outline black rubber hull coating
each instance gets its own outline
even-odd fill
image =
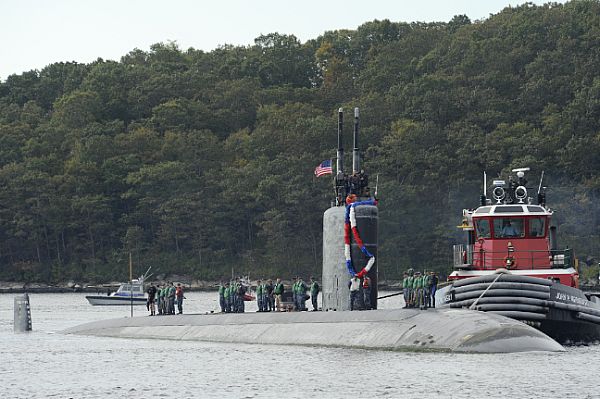
[[[546,292],[550,292],[550,287],[546,285],[533,284],[529,283],[505,282],[496,281],[491,287],[490,290],[495,289],[514,289],[535,291]],[[485,290],[491,283],[476,283],[455,288],[454,291],[456,294],[461,293],[480,290]]]
[[[504,274],[499,277],[496,283],[501,282],[506,282],[529,283],[539,285],[551,286],[553,283],[549,280],[542,279],[533,277],[508,274]],[[488,275],[470,278],[462,280],[455,281],[452,285],[456,288],[477,283],[488,283],[494,281],[498,276],[498,274],[492,274]]]

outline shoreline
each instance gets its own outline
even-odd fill
[[[36,284],[22,284],[14,282],[0,282],[0,294],[46,293],[67,293],[76,292],[96,294],[100,295],[105,294],[110,290],[110,292],[116,291],[120,284],[85,285],[73,284],[56,285]],[[190,292],[210,292],[218,290],[218,282],[209,282],[203,281],[190,284],[184,284],[185,291]],[[378,284],[378,290],[383,291],[402,291],[402,281],[386,281]],[[583,292],[598,296],[600,296],[600,285],[581,285],[580,288]],[[291,286],[288,281],[283,281],[287,288]]]
[[[0,294],[47,293],[67,293],[76,292],[102,295],[107,293],[107,291],[114,292],[119,287],[120,283],[111,283],[96,285],[85,285],[69,283],[54,285],[35,283],[27,284],[15,282],[0,282]],[[200,281],[196,281],[190,284],[183,284],[185,291],[190,292],[210,292],[217,291],[219,282]],[[383,281],[378,284],[378,290],[383,291],[402,291],[402,281]],[[596,296],[600,296],[600,284],[598,285],[580,285],[580,289],[584,292]],[[286,287],[292,286],[289,281],[283,281]],[[161,285],[165,282],[159,282]]]
[[[66,293],[77,292],[99,294],[106,294],[108,291],[113,292],[119,287],[120,283],[111,283],[95,285],[79,284],[68,283],[53,285],[37,283],[32,283],[28,284],[16,282],[0,282],[0,294],[8,294],[12,293],[16,294],[31,293]],[[217,291],[219,282],[197,281],[190,284],[183,284],[186,292],[203,292]],[[381,282],[378,286],[379,290],[402,290],[401,282],[393,281]],[[292,286],[289,281],[283,281],[286,287]],[[165,282],[158,282],[162,285]]]

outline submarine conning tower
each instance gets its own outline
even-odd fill
[[[354,274],[361,279],[361,288],[353,307],[355,311],[369,308],[365,305],[364,292],[362,288],[363,276],[367,275],[371,279],[370,309],[377,309],[378,285],[377,253],[378,235],[378,212],[376,196],[377,189],[371,194],[368,175],[360,166],[360,152],[358,144],[359,130],[359,108],[354,108],[354,120],[352,162],[352,172],[347,174],[344,170],[343,127],[343,108],[338,109],[337,171],[334,178],[335,200],[330,208],[325,211],[323,219],[323,269],[322,273],[323,310],[351,310],[349,281]]]

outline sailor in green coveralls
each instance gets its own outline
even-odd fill
[[[423,294],[422,287],[423,287],[421,273],[417,271],[415,275],[413,283],[413,287],[415,291],[415,307],[419,307],[419,309],[422,305],[422,292]]]
[[[231,292],[230,283],[226,282],[224,287],[224,291],[223,296],[224,294],[224,300],[225,308],[224,312],[229,313],[231,312]]]
[[[414,278],[412,269],[409,269],[408,274],[407,282],[408,294],[408,301],[407,306],[410,308],[414,307],[414,291],[413,286]]]
[[[256,294],[256,298],[258,310],[257,311],[259,312],[263,312],[264,307],[263,300],[264,300],[263,295],[263,288],[264,288],[261,280],[258,280],[257,283]]]
[[[408,279],[408,274],[409,273],[405,272],[403,274],[403,279],[402,283],[403,289],[403,296],[405,303],[404,308],[407,308],[409,303],[409,298]]]

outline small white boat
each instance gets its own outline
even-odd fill
[[[127,305],[145,305],[147,301],[144,289],[144,275],[138,279],[133,279],[131,283],[122,283],[119,287],[117,291],[107,295],[90,295],[86,297],[90,304],[96,306],[104,306]]]

